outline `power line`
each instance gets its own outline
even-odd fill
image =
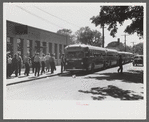
[[[51,22],[50,21],[43,18],[33,13],[32,13],[29,11],[17,5],[16,4],[17,7],[30,14],[38,18],[42,19],[42,20],[47,22],[58,27],[62,28],[64,28]]]
[[[75,26],[80,28],[80,27],[76,25],[65,20],[54,15],[50,13],[39,8],[35,6],[34,7],[43,12],[49,15],[61,20],[67,23]]]

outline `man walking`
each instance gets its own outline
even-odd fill
[[[25,68],[25,70],[24,75],[25,73],[28,77],[29,76],[30,66],[29,67],[30,60],[30,56],[29,58],[28,53],[24,58]]]
[[[7,61],[7,78],[11,77],[12,69],[12,59],[10,55],[9,54]]]
[[[123,71],[122,60],[122,56],[120,54],[119,59],[119,63],[118,74],[121,69],[121,74]]]
[[[21,75],[21,71],[22,59],[21,55],[18,53],[18,71],[19,75]]]
[[[18,74],[18,65],[17,54],[15,54],[12,60],[12,71],[11,75],[15,70],[15,75],[17,78]]]
[[[40,59],[42,67],[41,74],[42,76],[42,73],[45,73],[45,57],[44,53],[41,57],[41,59]]]
[[[65,59],[64,54],[62,54],[61,59],[61,72],[62,74],[64,69],[65,71]]]
[[[54,59],[55,61],[54,54],[51,54],[51,57],[49,59],[51,70],[51,74],[55,73],[54,72],[55,69],[56,71],[55,63]]]
[[[49,62],[50,58],[50,53],[48,53],[45,57],[46,62],[45,60],[46,64],[46,71],[48,71],[49,73],[50,65],[50,60]]]
[[[34,59],[35,55],[34,54],[31,58],[32,68],[32,72],[34,73],[35,66]]]
[[[36,76],[37,72],[39,77],[40,67],[40,60],[39,53],[36,53],[35,58],[34,56],[35,69],[35,76]]]

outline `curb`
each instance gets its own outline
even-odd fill
[[[48,76],[37,77],[37,78],[25,80],[17,82],[6,84],[6,86],[15,85],[16,84],[23,83],[31,81],[40,79],[54,76],[61,74],[62,73],[58,73],[56,74],[55,74]]]

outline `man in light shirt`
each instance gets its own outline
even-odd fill
[[[12,67],[12,60],[11,55],[9,55],[7,61],[7,78],[11,77]]]
[[[45,73],[45,55],[43,54],[40,59],[42,68],[41,73],[42,76],[42,73]]]
[[[50,53],[45,56],[46,64],[46,71],[48,71],[49,73],[50,65],[50,60],[49,62],[50,58]]]
[[[40,60],[39,53],[36,53],[34,58],[35,68],[35,76],[36,76],[37,72],[39,77],[40,67]]]
[[[30,57],[28,55],[30,54],[27,54],[24,58],[25,70],[24,75],[25,75],[29,76],[30,68],[29,64],[30,62]]]

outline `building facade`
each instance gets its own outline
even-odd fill
[[[7,40],[6,38],[7,46],[7,55],[8,53],[12,56],[16,53],[20,53],[23,59],[25,55],[29,54],[30,58],[31,57],[37,52],[41,54],[39,55],[46,54],[50,53],[51,54],[55,54],[55,59],[56,65],[59,65],[60,63],[60,57],[63,52],[64,54],[64,50],[65,46],[69,45],[70,41],[68,37],[66,36],[55,33],[48,31],[43,30],[29,26],[17,23],[11,21],[7,21],[6,26]]]

